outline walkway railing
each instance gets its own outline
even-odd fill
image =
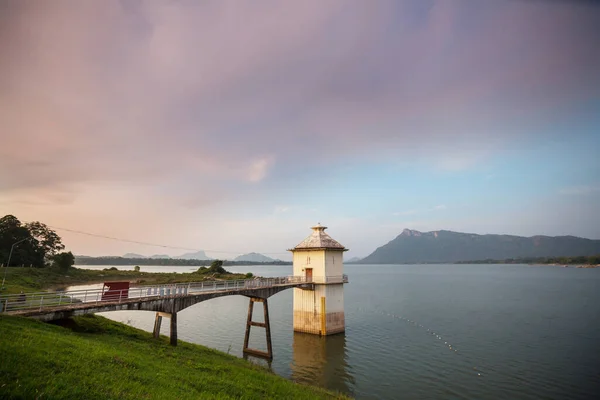
[[[308,283],[324,284],[341,283],[348,283],[348,276],[344,274],[345,275],[333,276],[316,276],[311,278],[307,278],[306,281]]]
[[[152,285],[131,287],[127,289],[113,290],[106,288],[49,292],[40,292],[5,295],[0,296],[0,313],[5,312],[23,310],[37,310],[41,311],[46,308],[55,307],[63,307],[71,304],[119,302],[129,299],[142,298],[146,299],[177,296],[187,296],[203,292],[254,289],[271,287],[279,285],[310,283],[348,283],[347,275],[336,277],[315,277],[307,279],[303,276],[294,276],[267,278],[258,278],[242,280],[229,280],[194,282]]]

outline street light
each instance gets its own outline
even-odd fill
[[[7,264],[5,268],[5,271],[1,287],[1,290],[4,290],[4,285],[6,277],[6,276],[10,262],[13,250],[16,245],[24,241],[29,239],[30,238],[26,238],[16,242],[11,246],[11,250],[10,250]]]

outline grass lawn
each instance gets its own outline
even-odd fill
[[[149,333],[97,316],[89,315],[61,321],[59,325],[48,324],[29,319],[0,315],[0,398],[25,399],[205,399],[301,399],[342,398],[346,397],[317,388],[297,384],[241,359],[201,346],[179,341],[178,347],[169,346],[167,338],[153,339]]]

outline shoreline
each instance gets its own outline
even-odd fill
[[[565,268],[574,268],[587,269],[600,268],[600,264],[563,264],[553,263],[549,264],[537,263],[532,263],[531,266],[553,266]]]

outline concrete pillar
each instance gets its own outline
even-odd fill
[[[170,325],[170,343],[173,347],[177,345],[177,313],[175,312],[171,314]]]
[[[271,339],[269,315],[268,312],[268,304],[267,299],[257,298],[250,298],[249,305],[243,351],[244,355],[248,354],[259,357],[264,358],[268,360],[272,360],[273,356]],[[250,331],[252,326],[256,326],[265,328],[267,347],[267,352],[249,348],[249,341]],[[265,322],[263,323],[252,321],[253,307],[255,302],[262,302]]]
[[[162,317],[161,313],[157,312],[155,318],[154,328],[153,333],[154,338],[159,338],[160,334],[161,323],[162,321]]]
[[[254,302],[251,297],[249,303],[247,317],[247,321],[245,333],[243,349],[244,349],[244,354],[246,349],[248,349],[249,342],[250,330],[252,318]]]
[[[345,318],[344,307],[343,284],[314,284],[314,290],[294,288],[294,304],[293,327],[295,332],[301,332],[315,334],[323,336],[345,332]]]
[[[270,325],[268,309],[268,304],[267,299],[264,299],[263,304],[264,315],[265,325],[265,329],[267,345],[267,352],[269,356],[268,358],[271,359],[273,358],[272,345],[271,338]]]
[[[170,318],[170,344],[176,347],[177,343],[177,313],[171,313],[157,312],[156,314],[154,326],[153,333],[154,338],[160,338],[160,330],[163,317]]]

